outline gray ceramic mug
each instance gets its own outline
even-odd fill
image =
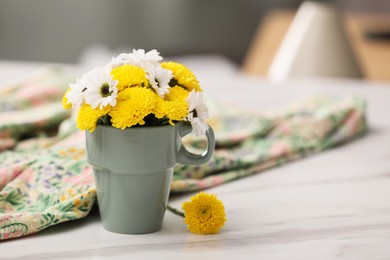
[[[202,154],[194,154],[188,151],[183,145],[181,139],[193,130],[188,123],[179,123],[174,126],[140,127],[134,127],[123,130],[108,126],[98,125],[93,133],[86,131],[87,156],[88,162],[92,165],[96,182],[99,209],[103,225],[109,231],[128,234],[138,234],[155,232],[161,229],[164,215],[169,195],[171,180],[174,168],[178,163],[185,164],[203,164],[209,160],[214,150],[215,143],[213,130],[210,126],[206,133],[207,141],[207,150]]]

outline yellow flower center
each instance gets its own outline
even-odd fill
[[[206,208],[204,210],[203,208],[200,212],[200,214],[202,218],[206,218],[206,219],[210,218],[211,214],[209,210]]]

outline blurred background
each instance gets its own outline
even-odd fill
[[[241,68],[248,74],[266,75],[269,68],[298,8],[301,4],[302,0],[127,0],[66,0],[36,0],[32,1],[12,0],[0,0],[0,60],[41,61],[46,62],[77,63],[93,50],[100,50],[102,53],[128,51],[133,48],[156,49],[165,57],[170,56],[200,54],[215,54],[224,57]],[[347,31],[353,49],[366,78],[385,80],[390,79],[390,75],[381,59],[390,61],[389,36],[390,32],[388,20],[390,15],[390,1],[382,0],[342,0],[338,1],[326,1],[335,4],[345,18]],[[375,50],[368,54],[359,49],[358,41],[365,41],[372,45],[379,46],[379,52]],[[363,63],[372,62],[370,55],[376,55],[379,63],[376,68]],[[376,75],[371,71],[379,68],[385,71]],[[371,18],[361,20],[362,16]],[[375,21],[378,16],[381,20]],[[356,14],[360,19],[355,19]]]

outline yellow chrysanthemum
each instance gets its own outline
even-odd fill
[[[132,91],[133,92],[132,88],[127,88],[119,92],[117,98],[117,102],[128,100],[131,96]]]
[[[161,62],[161,67],[172,71],[173,75],[173,78],[177,81],[179,85],[185,88],[189,91],[195,90],[196,91],[202,91],[202,90],[196,77],[192,71],[190,70],[185,66],[179,63],[171,62],[163,62],[162,64]]]
[[[155,108],[153,112],[157,118],[162,118],[166,117],[169,119],[169,123],[172,125],[174,124],[173,121],[181,121],[187,116],[188,112],[187,104],[186,99],[188,96],[189,92],[178,86],[174,86],[176,87],[170,88],[169,94],[165,95],[165,99],[158,97],[157,102]]]
[[[181,87],[177,86],[176,86],[169,89],[169,93],[165,95],[165,99],[168,100],[172,101],[175,100],[186,100],[189,94],[189,91],[186,90]]]
[[[127,95],[121,97],[122,99],[118,101],[116,106],[112,108],[109,114],[112,118],[111,119],[112,126],[122,129],[133,126],[137,124],[143,125],[145,123],[143,119],[153,111],[156,104],[157,99],[158,95],[151,90],[147,88],[139,87],[128,88],[125,93]]]
[[[91,132],[95,130],[97,122],[97,120],[101,117],[105,115],[110,111],[111,107],[112,106],[107,106],[102,109],[102,110],[98,108],[92,109],[92,107],[91,106],[87,104],[83,104],[80,109],[78,113],[78,116],[76,120],[77,126],[80,130],[87,130]]]
[[[187,110],[187,106],[185,101],[167,101],[160,98],[159,98],[157,102],[155,110],[153,111],[156,117],[158,118],[162,118],[167,117],[169,120],[170,125],[174,125],[173,121],[180,121],[187,116],[188,111]]]
[[[201,192],[196,195],[192,197],[190,201],[183,203],[182,208],[185,213],[185,218],[184,220],[190,232],[197,234],[216,234],[222,227],[226,221],[226,217],[224,208],[223,204],[214,194],[210,194]]]
[[[113,69],[112,68],[111,74],[113,78],[113,79],[118,81],[117,87],[119,91],[120,91],[127,87],[134,87],[143,85],[147,86],[148,85],[148,81],[146,77],[146,73],[143,69],[138,66],[127,64],[126,64]]]
[[[67,110],[71,108],[72,106],[72,104],[71,104],[66,96],[68,93],[69,92],[71,91],[71,88],[68,88],[65,93],[62,99],[62,102],[63,108]]]

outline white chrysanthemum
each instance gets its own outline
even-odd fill
[[[66,97],[68,101],[68,103],[72,104],[72,108],[75,108],[80,107],[83,102],[83,91],[84,87],[80,84],[80,80],[78,78],[75,84],[69,84],[70,91],[66,93]]]
[[[81,78],[76,80],[76,83],[72,84],[68,84],[71,90],[66,94],[66,97],[71,104],[72,104],[72,108],[79,108],[83,104],[85,97],[85,90],[87,89],[87,85],[93,73],[93,71],[88,71],[90,72],[85,73]]]
[[[198,136],[200,136],[205,135],[206,131],[207,131],[209,126],[208,125],[204,120],[208,118],[209,114],[207,106],[203,98],[203,94],[201,92],[197,92],[193,90],[194,91],[191,91],[187,99],[186,100],[189,108],[189,112],[187,118],[190,122],[193,129],[192,133]]]
[[[112,60],[108,63],[106,67],[113,68],[115,68],[121,66],[125,64],[132,64],[135,62],[132,59],[131,53],[122,53],[117,56],[112,58]]]
[[[146,67],[147,75],[147,77],[152,88],[156,91],[159,96],[163,98],[165,94],[169,94],[169,87],[170,89],[169,83],[172,77],[172,71],[162,68],[159,64],[155,65],[150,65]]]
[[[157,63],[163,60],[162,59],[162,58],[157,50],[154,49],[150,51],[145,53],[145,50],[143,49],[137,49],[139,50],[133,49],[133,53],[132,54],[134,58],[139,64],[141,67],[143,64],[144,63]]]
[[[123,53],[117,56],[118,57],[113,57],[111,61],[107,66],[113,68],[118,67],[122,65],[129,64],[139,66],[143,68],[149,64],[155,64],[161,61],[162,61],[162,57],[160,56],[158,51],[154,49],[150,51],[145,53],[145,50],[141,49],[135,50],[134,48],[132,53]]]
[[[102,108],[108,105],[115,106],[117,97],[118,91],[117,87],[118,81],[114,80],[110,74],[110,68],[96,68],[92,73],[87,84],[87,88],[85,91],[85,103],[89,104],[94,109],[99,106],[101,110]]]

